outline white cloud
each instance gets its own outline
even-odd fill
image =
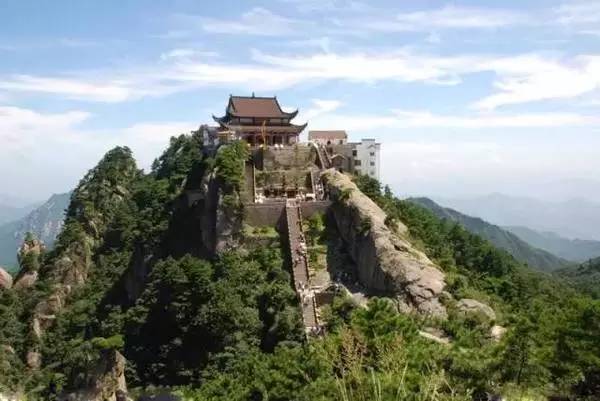
[[[319,116],[325,115],[334,111],[341,107],[343,103],[337,100],[312,99],[312,106],[299,114],[298,119],[299,121],[303,121],[310,120]]]
[[[183,59],[189,59],[199,57],[207,59],[210,58],[214,58],[219,56],[219,52],[209,51],[203,51],[195,49],[189,48],[177,48],[161,54],[160,58],[164,61]]]
[[[9,159],[14,152],[22,152],[26,148],[30,146],[35,146],[61,136],[61,132],[69,131],[74,127],[89,118],[90,114],[83,111],[71,111],[63,113],[45,114],[40,113],[27,109],[9,106],[0,106],[0,141],[2,145],[0,152],[2,159]]]
[[[228,63],[215,60],[214,55],[187,48],[177,48],[162,54],[162,61],[152,66],[143,66],[136,70],[81,72],[74,76],[53,77],[22,75],[0,78],[0,88],[8,92],[34,92],[51,94],[73,99],[103,102],[120,102],[138,99],[145,96],[163,96],[178,92],[210,86],[240,89],[252,91],[258,88],[263,91],[276,91],[312,82],[339,80],[372,84],[389,81],[406,82],[418,82],[437,85],[459,85],[473,73],[494,72],[493,92],[472,104],[476,109],[491,110],[501,106],[555,99],[569,99],[592,92],[600,88],[600,55],[580,55],[568,59],[540,55],[536,53],[511,56],[478,55],[474,54],[447,56],[422,54],[406,49],[382,52],[311,53],[291,56],[264,53],[254,49],[250,63]]]
[[[179,49],[174,49],[160,55],[161,60],[167,60],[175,58],[183,58],[190,57],[196,54],[194,49],[184,48],[177,48]]]
[[[132,150],[140,168],[148,168],[153,160],[165,149],[171,136],[189,132],[198,124],[189,122],[141,122],[128,127],[111,130],[93,130],[84,128],[80,125],[91,117],[89,113],[78,110],[61,113],[40,113],[29,109],[7,106],[1,106],[0,112],[0,171],[4,172],[0,177],[0,186],[4,192],[22,195],[29,198],[42,198],[50,193],[69,190],[75,185],[85,172],[96,164],[105,152],[117,145],[129,146]]]
[[[596,1],[589,1],[573,1],[565,3],[554,9],[557,20],[560,24],[567,25],[580,25],[595,24],[600,22],[600,3]]]
[[[435,32],[431,32],[427,37],[425,40],[428,43],[433,44],[437,44],[441,43],[441,38],[439,34]]]
[[[294,57],[270,55],[255,51],[253,57],[254,61],[259,61],[265,64],[270,68],[277,68],[283,72],[288,72],[294,81],[310,79],[340,79],[357,82],[365,82],[372,83],[384,80],[394,80],[407,82],[422,81],[432,83],[439,83],[455,77],[458,71],[465,71],[479,58],[470,56],[440,57],[413,54],[405,49],[391,52],[353,53],[336,54],[332,53],[319,53]]]
[[[101,45],[101,43],[93,40],[89,40],[77,38],[61,38],[57,40],[57,45],[71,48],[83,48],[96,47]]]
[[[530,196],[539,196],[541,183],[576,177],[593,179],[600,168],[600,163],[595,150],[600,144],[598,139],[589,138],[585,141],[573,142],[571,134],[554,135],[534,144],[526,136],[518,137],[508,135],[492,139],[473,140],[455,134],[444,139],[410,138],[388,142],[382,148],[382,181],[389,184],[401,194],[428,195],[438,194],[447,197],[498,192],[526,194]]]
[[[200,24],[203,30],[210,33],[227,34],[241,34],[263,36],[275,36],[297,34],[301,33],[300,28],[306,24],[298,20],[281,16],[261,7],[256,7],[244,13],[237,19],[233,17],[219,19],[215,18],[200,18]]]
[[[304,39],[286,41],[288,46],[303,48],[316,48],[320,49],[323,53],[330,53],[331,49],[332,40],[328,37],[324,36],[324,37]]]
[[[294,5],[297,10],[306,13],[327,11],[325,12],[357,11],[365,11],[371,9],[368,5],[360,1],[344,0],[282,0],[283,3]]]
[[[358,17],[341,19],[340,24],[347,27],[353,27],[358,30],[364,31],[385,32],[427,32],[445,30],[484,30],[504,28],[517,25],[534,23],[531,17],[524,13],[506,9],[447,5],[440,8],[429,9],[410,12],[402,12],[395,15],[388,10],[376,10],[372,9]]]
[[[521,23],[528,21],[528,17],[515,11],[487,8],[466,7],[450,5],[442,7],[443,8],[407,13],[401,13],[396,16],[396,25],[399,30],[414,30],[418,31],[434,29],[461,29],[472,28],[479,29],[498,28]]]
[[[117,81],[101,83],[83,79],[79,79],[72,77],[67,78],[49,77],[41,77],[26,75],[17,75],[4,79],[0,79],[0,89],[11,91],[38,92],[64,96],[73,99],[106,102],[119,102],[124,101],[130,98],[132,94],[132,90],[126,86],[124,82]]]
[[[597,30],[591,29],[586,29],[579,32],[581,33],[581,34],[593,36],[600,37],[600,29],[595,29]]]
[[[600,88],[600,56],[578,56],[569,61],[553,60],[534,55],[491,60],[485,62],[479,67],[483,70],[495,71],[499,79],[494,85],[499,92],[486,97],[477,102],[474,106],[481,109],[493,109],[500,106],[552,99],[568,99],[588,93]]]
[[[345,129],[351,131],[374,131],[380,129],[438,128],[445,129],[470,129],[515,128],[539,128],[589,126],[600,126],[600,117],[584,115],[573,113],[537,113],[507,114],[481,113],[465,116],[459,116],[435,114],[428,111],[402,110],[395,110],[391,113],[378,115],[368,114],[340,114],[336,113],[318,114],[310,121],[311,129]]]

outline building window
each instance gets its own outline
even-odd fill
[[[375,156],[375,152],[370,152],[370,156]]]
[[[352,154],[355,158],[357,155],[357,150],[353,150],[352,153]]]
[[[371,161],[370,164],[370,166],[375,166],[375,162]]]
[[[361,166],[361,160],[354,160],[354,165],[357,166]]]

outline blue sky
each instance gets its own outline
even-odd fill
[[[0,10],[0,192],[36,200],[74,187],[81,176],[111,147],[120,144],[132,147],[141,167],[148,167],[174,133],[188,132],[222,112],[229,94],[277,95],[284,107],[301,109],[297,122],[309,121],[309,129],[346,129],[353,140],[372,136],[382,142],[382,179],[401,194],[425,194],[452,197],[498,192],[546,198],[587,197],[600,201],[600,1],[378,1],[296,0],[199,2],[195,1],[57,1],[3,1]]]

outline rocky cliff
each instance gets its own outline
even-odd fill
[[[37,344],[46,330],[52,325],[57,315],[63,308],[70,293],[76,288],[85,283],[93,263],[94,251],[102,244],[105,232],[119,209],[119,205],[130,196],[129,188],[132,181],[140,175],[129,149],[117,147],[106,154],[99,164],[83,178],[74,192],[67,212],[65,228],[58,240],[57,249],[45,264],[39,268],[40,278],[48,285],[49,290],[41,296],[33,311],[31,319],[31,331],[34,341],[26,356],[27,364],[32,368],[38,368],[41,363],[41,355]],[[37,268],[27,268],[28,273],[38,272]]]
[[[90,372],[83,377],[78,385],[79,391],[64,394],[58,397],[58,401],[125,401],[128,399],[127,394],[127,389],[125,377],[125,368],[126,362],[124,357],[117,351],[111,350],[107,350],[102,352],[96,364]]]
[[[322,176],[331,197],[334,201],[331,207],[337,228],[357,268],[356,274],[360,281],[369,291],[396,297],[402,309],[411,310],[442,317],[446,315],[445,307],[441,304],[439,297],[445,286],[445,275],[424,253],[416,249],[407,239],[405,226],[400,223],[392,229],[386,225],[386,213],[368,197],[359,190],[349,177],[332,169],[325,171]]]

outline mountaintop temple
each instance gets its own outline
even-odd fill
[[[243,96],[230,96],[223,118],[213,116],[214,121],[219,124],[218,134],[222,137],[227,136],[233,136],[237,139],[242,139],[252,146],[265,145],[269,146],[276,145],[291,145],[299,142],[299,135],[305,128],[307,124],[297,125],[291,123],[299,111],[287,112],[283,111],[276,97],[258,97],[253,94],[249,97]]]
[[[292,122],[298,114],[298,109],[288,113],[282,109],[276,96],[270,97],[252,96],[230,96],[225,109],[225,114],[221,117],[213,116],[213,120],[218,125],[201,125],[199,131],[203,143],[207,149],[211,148],[215,149],[221,144],[234,140],[244,140],[252,149],[279,150],[279,158],[287,151],[306,147],[320,150],[319,155],[322,160],[318,163],[321,168],[325,166],[351,173],[368,175],[375,178],[379,178],[380,161],[380,144],[374,139],[363,139],[359,142],[349,142],[345,130],[316,130],[308,132],[308,141],[302,142],[299,135],[306,129],[308,123],[296,124]],[[281,160],[276,163],[288,164]]]

